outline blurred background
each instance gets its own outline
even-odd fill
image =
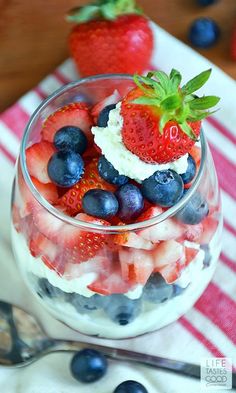
[[[66,22],[64,16],[68,10],[76,6],[87,4],[89,0],[61,0],[51,1],[39,0],[35,1],[23,0],[0,0],[0,112],[12,104],[16,99],[35,85],[46,75],[50,72],[68,56],[67,37],[72,25]],[[187,35],[190,25],[194,19],[204,16],[214,18],[221,30],[221,36],[218,43],[209,49],[198,50],[236,80],[236,62],[230,59],[230,42],[233,26],[236,22],[236,0],[220,0],[213,5],[206,7],[199,6],[196,0],[138,0],[139,4],[153,21],[184,42],[188,43]]]

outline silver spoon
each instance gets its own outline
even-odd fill
[[[77,351],[87,347],[98,350],[108,357],[116,360],[120,360],[136,362],[143,365],[151,366],[195,378],[200,378],[200,366],[193,364],[175,360],[140,353],[132,351],[93,344],[81,342],[64,340],[52,339],[48,337],[34,317],[20,308],[4,301],[0,301],[0,365],[10,367],[21,367],[29,364],[50,353],[60,351]],[[233,372],[233,387],[236,387],[236,374]]]

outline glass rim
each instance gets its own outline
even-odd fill
[[[49,203],[39,192],[31,180],[28,170],[26,160],[26,153],[25,155],[27,141],[35,120],[39,114],[43,111],[48,104],[65,92],[82,84],[99,80],[116,78],[133,80],[132,75],[126,74],[104,74],[82,78],[64,85],[56,90],[45,99],[43,100],[30,117],[25,129],[20,148],[20,162],[24,178],[26,183],[37,202],[51,214],[58,219],[66,223],[84,230],[104,232],[119,232],[140,230],[157,224],[172,216],[184,207],[194,194],[200,183],[206,160],[207,147],[205,135],[202,130],[200,134],[201,150],[201,163],[197,175],[194,180],[192,185],[185,194],[176,204],[160,214],[150,219],[144,221],[123,225],[115,225],[105,226],[79,220],[67,215]]]

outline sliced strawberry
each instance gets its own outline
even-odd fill
[[[72,103],[65,106],[59,109],[55,112],[50,115],[45,121],[43,125],[42,134],[42,138],[47,141],[52,142],[55,134],[59,129],[65,126],[76,126],[80,128],[84,132],[90,142],[94,139],[91,132],[91,128],[93,124],[92,119],[90,115],[89,108],[86,103],[80,102],[77,103]]]
[[[167,283],[171,283],[180,277],[181,271],[185,265],[185,251],[183,245],[182,245],[174,240],[169,240],[160,243],[155,249],[152,253],[154,262],[154,271],[159,272],[163,277]]]
[[[203,244],[209,244],[215,233],[219,224],[219,221],[215,218],[211,216],[208,216],[202,221],[203,229],[202,235],[200,237],[198,241],[198,243]]]
[[[143,250],[130,249],[130,250],[121,249],[119,252],[119,256],[120,260],[122,276],[124,280],[134,284],[141,284],[145,285],[153,270],[153,259],[152,255],[149,251]]]
[[[110,275],[103,275],[101,274],[94,282],[87,286],[89,287],[87,288],[94,292],[104,295],[119,294],[125,293],[130,289],[131,285],[122,278],[121,273],[118,269],[117,271],[113,271]]]
[[[66,268],[64,276],[69,279],[74,278],[80,277],[84,275],[89,273],[93,273],[97,275],[97,276],[103,272],[107,272],[108,276],[111,272],[111,267],[112,263],[111,259],[106,256],[101,255],[97,254],[94,258],[89,259],[86,263],[75,263],[70,261],[66,264]]]
[[[53,205],[57,203],[58,199],[58,192],[57,188],[53,183],[49,183],[45,184],[41,183],[36,179],[32,177],[31,179],[34,185],[38,191],[49,203],[53,204]]]
[[[20,232],[20,227],[21,219],[19,207],[15,204],[13,204],[12,209],[12,221],[15,228],[18,233]]]
[[[73,250],[77,254],[76,261],[77,263],[86,261],[95,256],[104,245],[105,235],[100,233],[87,232],[87,231],[66,223],[57,218],[53,215],[49,213],[43,208],[39,208],[34,211],[33,216],[33,220],[35,225],[41,233],[57,245]],[[76,219],[100,225],[111,225],[107,222],[81,213],[76,216]]]
[[[59,201],[60,205],[66,208],[66,213],[72,216],[78,213],[81,209],[82,205],[82,199],[85,193],[91,189],[99,188],[110,191],[114,191],[115,187],[102,179],[98,173],[97,166],[98,162],[98,158],[94,158],[85,168],[85,172],[80,182],[75,185],[68,190]]]
[[[185,244],[185,266],[188,266],[195,258],[199,252],[199,249],[190,247],[191,245],[191,244],[187,246]]]
[[[48,162],[51,157],[56,150],[52,144],[46,141],[42,141],[34,144],[26,149],[26,161],[29,173],[32,176],[38,180],[42,183],[50,183],[51,181],[48,175],[47,168]]]
[[[58,247],[53,243],[46,237],[41,233],[39,232],[34,232],[32,237],[29,242],[29,248],[32,256],[37,257],[44,255],[53,260],[55,259],[58,252]]]
[[[146,209],[142,214],[138,217],[137,222],[140,222],[148,220],[158,216],[159,215],[163,212],[163,209],[161,207],[157,206],[152,206],[154,205],[148,206],[149,202],[147,201],[146,200],[146,204],[148,207]]]
[[[59,276],[62,276],[64,274],[66,261],[61,258],[55,259],[53,261],[48,257],[44,255],[41,258],[44,263],[50,270],[54,270]]]
[[[114,90],[114,92],[110,95],[97,103],[91,110],[91,113],[93,117],[95,123],[97,123],[98,116],[101,111],[107,106],[109,105],[116,104],[121,98],[120,94],[119,94],[118,90]]]
[[[183,235],[184,239],[189,241],[192,242],[197,242],[200,238],[203,232],[203,227],[202,223],[198,223],[200,224],[192,225],[187,225],[185,226],[186,230],[184,234]]]
[[[138,235],[145,239],[154,243],[157,243],[161,241],[166,240],[175,239],[181,236],[185,232],[185,228],[178,223],[175,222],[169,218],[159,223],[138,231]],[[156,217],[163,212],[160,207],[151,207],[138,218],[138,223],[148,219]]]
[[[151,250],[155,247],[153,243],[145,239],[133,232],[125,232],[114,235],[114,236],[113,240],[115,244],[127,247],[129,247],[137,249]]]

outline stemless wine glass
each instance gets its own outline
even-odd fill
[[[52,206],[40,193],[40,187],[36,188],[28,171],[25,152],[27,147],[40,140],[40,135],[44,121],[52,112],[71,102],[86,101],[90,105],[94,105],[115,91],[121,97],[135,86],[130,75],[103,75],[80,80],[62,87],[41,104],[30,119],[21,144],[20,156],[17,162],[12,201],[12,242],[17,262],[27,285],[40,301],[54,317],[74,329],[85,334],[108,338],[123,338],[132,337],[158,329],[176,320],[192,306],[203,292],[212,277],[220,251],[220,242],[222,227],[222,218],[218,183],[212,158],[203,131],[198,145],[195,149],[196,161],[199,166],[197,174],[191,186],[176,205],[148,220],[122,226],[104,226],[78,220],[63,213],[56,205]],[[87,261],[81,261],[76,243],[72,250],[67,247],[64,234],[73,232],[82,235],[93,234],[94,239],[102,240],[98,253]],[[202,221],[186,217],[186,212],[199,205],[208,209],[208,213]],[[47,223],[56,234],[49,239],[39,226],[39,222]],[[125,244],[119,241],[126,236],[128,240]]]

